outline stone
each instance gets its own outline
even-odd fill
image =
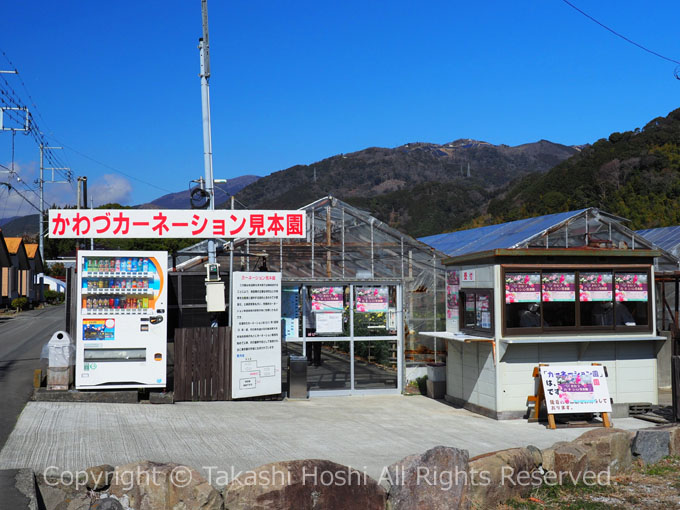
[[[598,473],[608,471],[612,474],[618,474],[624,472],[632,466],[631,442],[631,437],[627,431],[621,429],[611,428],[597,428],[586,432],[572,442],[586,447],[588,460],[588,470]]]
[[[85,470],[87,478],[86,485],[88,489],[99,491],[104,489],[109,486],[114,473],[114,467],[107,464],[97,466],[88,468]]]
[[[414,510],[425,509],[432,510],[465,509],[469,508],[469,470],[468,466],[469,456],[468,451],[450,447],[437,446],[419,455],[411,455],[388,467],[381,479],[381,484],[388,490],[388,503],[391,510]]]
[[[644,429],[638,430],[633,443],[632,451],[633,455],[642,459],[645,463],[652,464],[659,461],[670,454],[670,440],[671,434],[669,429],[655,428]]]
[[[195,470],[186,466],[170,463],[158,463],[150,461],[144,461],[115,467],[108,493],[120,500],[128,499],[130,508],[137,510],[223,510],[222,500],[219,493]]]
[[[226,485],[223,491],[225,510],[344,510],[348,509],[385,510],[386,496],[384,489],[374,480],[363,473],[346,466],[326,460],[308,459],[279,462],[264,465],[243,473]]]
[[[168,392],[149,392],[149,402],[152,404],[174,404],[174,395],[172,391]]]
[[[91,499],[87,493],[85,485],[86,480],[83,478],[72,479],[68,477],[62,479],[58,477],[52,477],[40,475],[36,477],[37,485],[45,510],[78,510],[90,508]]]
[[[568,482],[574,485],[578,483],[585,472],[588,468],[588,451],[586,447],[577,443],[564,442],[560,442],[543,451],[543,462],[542,466],[546,473],[546,481],[553,483]]]
[[[513,498],[526,496],[534,488],[540,485],[542,477],[538,469],[540,465],[536,460],[535,452],[526,448],[514,448],[480,455],[469,460],[469,466],[471,475],[470,494],[470,503],[473,508],[493,508],[498,504]]]

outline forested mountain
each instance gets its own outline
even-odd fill
[[[680,224],[680,109],[676,109],[667,116],[654,119],[641,129],[611,134],[608,139],[601,139],[546,173],[529,175],[522,179],[490,202],[483,223],[496,223],[534,216],[594,206],[632,220],[632,229],[649,228]]]
[[[262,178],[240,191],[237,196],[238,200],[250,208],[296,208],[329,194],[369,210],[383,221],[412,235],[420,236],[440,232],[458,227],[478,215],[489,200],[512,181],[533,172],[544,172],[577,153],[579,149],[542,140],[538,142],[511,147],[466,139],[441,145],[428,143],[413,143],[394,148],[370,148],[350,154],[341,154],[310,165],[298,165]]]

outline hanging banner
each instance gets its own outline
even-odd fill
[[[49,238],[192,238],[199,239],[220,237],[231,238],[306,238],[306,212],[297,210],[192,210],[118,209],[113,210],[97,209],[50,209],[49,214]]]
[[[505,273],[505,300],[506,304],[519,303],[531,303],[540,301],[540,295],[541,287],[540,274],[536,273]]]
[[[600,366],[576,366],[572,365],[556,366],[550,365],[540,367],[542,381],[545,394],[547,410],[549,414],[575,413],[611,412],[612,408],[604,368]]]
[[[356,312],[368,312],[373,313],[388,312],[389,296],[388,287],[356,287]]]
[[[269,272],[233,272],[232,348],[232,399],[278,394],[281,392],[281,273]]]
[[[640,301],[644,302],[648,301],[648,278],[646,273],[638,274],[615,274],[615,281],[616,301],[622,302],[629,301]]]
[[[310,289],[311,299],[311,308],[312,312],[326,312],[343,311],[344,289],[341,285],[337,287],[313,287]]]
[[[543,302],[575,302],[575,273],[543,273],[542,278],[542,298]]]
[[[459,315],[459,303],[458,298],[460,287],[459,271],[455,270],[446,270],[446,313],[447,319],[457,319]]]
[[[612,301],[612,273],[580,273],[580,282],[579,293],[581,302],[600,301]]]

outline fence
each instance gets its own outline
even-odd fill
[[[231,329],[227,327],[201,327],[199,328],[179,328],[175,330],[174,392],[174,400],[179,401],[206,401],[231,400],[230,373]]]

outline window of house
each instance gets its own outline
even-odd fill
[[[508,271],[502,274],[505,282],[504,297],[504,330],[510,334],[533,334],[574,330],[580,328],[608,331],[648,330],[650,326],[649,273],[643,270],[625,271],[615,271],[611,269],[569,270],[557,270],[548,268],[544,270],[526,271]]]
[[[493,291],[490,289],[461,289],[459,302],[462,309],[460,316],[462,317],[461,330],[467,332],[484,336],[493,336]]]

